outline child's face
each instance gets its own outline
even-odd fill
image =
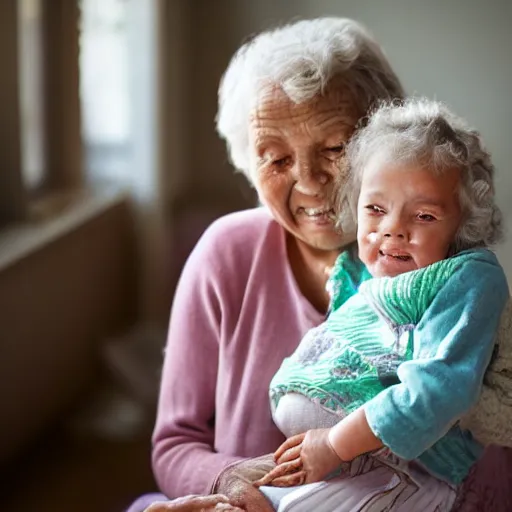
[[[393,276],[429,265],[447,257],[449,246],[453,242],[461,220],[461,213],[458,197],[460,173],[457,169],[447,171],[440,175],[413,165],[398,167],[388,163],[382,167],[374,164],[369,166],[364,172],[357,210],[358,222],[358,241],[360,258],[374,277]]]

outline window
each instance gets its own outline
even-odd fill
[[[129,146],[129,126],[126,29],[127,1],[117,0],[1,0],[0,5],[0,105],[0,226],[31,218],[31,204],[50,193],[80,189],[87,183],[87,172],[94,174],[101,167],[104,176],[117,178],[125,167]]]
[[[107,181],[150,193],[156,190],[158,129],[157,104],[159,100],[157,36],[160,10],[164,4],[155,2],[120,0],[0,0],[0,61],[2,68],[0,75],[0,226],[39,217],[35,203],[41,204],[46,198]]]
[[[0,5],[0,61],[2,68],[0,75],[0,99],[2,115],[0,119],[0,226],[30,218],[29,209],[30,199],[49,190],[58,190],[78,187],[82,185],[81,157],[80,113],[78,91],[78,4],[71,0],[1,0]]]
[[[129,63],[128,4],[126,0],[82,0],[80,4],[81,10],[80,37],[80,95],[82,110],[82,131],[84,146],[84,163],[88,180],[92,182],[103,182],[126,183],[128,179],[129,166],[131,158],[131,121],[129,79]]]
[[[20,121],[19,85],[18,76],[19,67],[18,56],[18,6],[16,0],[5,0],[0,3],[0,62],[1,66],[0,81],[0,101],[1,105],[0,134],[0,225],[2,225],[23,219],[25,211],[25,198],[23,182],[21,172]]]
[[[45,169],[44,113],[43,109],[44,101],[43,82],[44,78],[43,59],[42,0],[19,0],[19,51],[20,59],[19,63],[21,134],[21,161],[24,185],[31,190],[37,189],[43,185]]]

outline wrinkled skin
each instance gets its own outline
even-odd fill
[[[240,512],[244,510],[231,504],[226,496],[215,494],[217,495],[203,496],[189,496],[166,502],[156,502],[149,506],[144,512],[215,512],[219,511]]]
[[[262,493],[251,483],[241,479],[231,484],[232,485],[229,491],[229,499],[231,503],[239,507],[243,510],[249,512],[274,512],[273,508]]]
[[[261,202],[267,206],[275,220],[286,230],[288,254],[293,273],[302,292],[319,311],[327,311],[329,297],[325,289],[325,269],[333,265],[342,248],[355,240],[355,230],[342,231],[335,226],[335,192],[343,188],[344,180],[342,169],[345,156],[345,146],[352,134],[360,114],[354,110],[354,103],[342,87],[333,86],[326,94],[298,104],[294,103],[278,88],[271,88],[262,94],[258,105],[251,113],[249,129],[250,159],[250,171]]]
[[[333,86],[326,94],[298,104],[294,103],[278,88],[270,89],[262,95],[258,106],[251,113],[250,125],[251,169],[257,191],[263,203],[267,205],[276,221],[298,240],[317,250],[338,252],[344,241],[344,234],[334,228],[333,219],[325,215],[308,215],[305,209],[315,208],[325,212],[333,208],[333,193],[335,188],[342,183],[342,162],[345,157],[345,146],[353,132],[359,117],[349,96]]]
[[[269,472],[275,465],[272,455],[267,455],[242,461],[225,469],[219,477],[213,491],[228,496],[230,503],[239,507],[248,512],[273,512],[273,509],[265,497],[252,483],[257,480]]]

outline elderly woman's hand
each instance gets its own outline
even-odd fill
[[[243,479],[239,479],[230,483],[230,488],[226,490],[229,496],[229,501],[243,510],[247,512],[273,512],[274,509],[264,495],[251,483]]]
[[[342,462],[332,447],[328,437],[330,429],[314,429],[287,439],[274,454],[274,459],[278,465],[255,483],[256,486],[269,485],[280,487],[287,487],[320,481],[342,465]]]
[[[253,484],[254,482],[262,477],[275,467],[273,457],[270,453],[269,455],[242,461],[225,469],[219,476],[212,492],[224,494],[229,498],[230,503],[239,507],[248,512],[273,512],[273,508],[265,497]]]
[[[219,511],[240,512],[244,510],[236,506],[232,505],[227,497],[219,494],[204,496],[188,496],[165,502],[156,502],[150,505],[144,512],[215,512]]]

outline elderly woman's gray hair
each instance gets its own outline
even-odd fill
[[[241,47],[231,61],[220,84],[217,123],[218,132],[227,142],[230,158],[235,167],[243,172],[251,179],[249,165],[249,118],[251,110],[257,105],[263,92],[273,87],[279,87],[295,103],[305,102],[323,93],[333,81],[339,80],[362,117],[376,101],[404,97],[403,89],[381,48],[362,25],[352,20],[341,18],[321,18],[299,21],[258,35]]]
[[[455,168],[461,171],[461,181],[459,196],[463,217],[452,252],[482,246],[491,245],[499,241],[502,235],[501,213],[495,202],[494,169],[489,152],[485,148],[479,133],[468,126],[466,121],[450,112],[442,103],[421,98],[401,102],[387,102],[376,109],[367,122],[352,138],[347,148],[347,171],[349,175],[348,183],[343,184],[346,195],[339,197],[338,211],[345,212],[350,210],[355,214],[363,174],[366,167],[378,161],[379,165],[390,163],[401,165],[415,164],[438,173]],[[346,208],[347,201],[351,208]]]

